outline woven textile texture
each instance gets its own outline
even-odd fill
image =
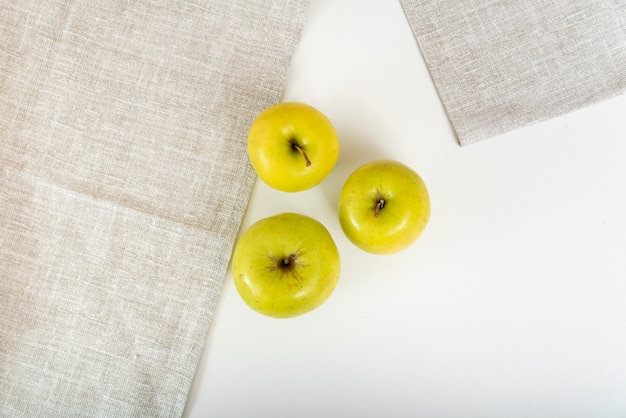
[[[246,158],[246,135],[251,122],[262,109],[281,100],[288,65],[299,39],[308,5],[305,0],[131,0],[0,0],[0,416],[14,417],[97,416],[180,416],[202,351],[236,237],[256,178]]]
[[[622,0],[557,0],[551,1],[539,0],[521,1],[499,0],[401,0],[402,4],[442,101],[461,144],[465,145],[575,110],[622,93],[626,88],[626,2]]]

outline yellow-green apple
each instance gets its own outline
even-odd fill
[[[377,160],[364,164],[352,173],[345,182],[340,195],[338,209],[340,224],[347,238],[358,247],[365,251],[376,254],[389,254],[398,252],[408,247],[416,241],[427,225],[431,211],[429,194],[423,180],[414,170],[402,163],[391,160]]]
[[[247,150],[250,161],[258,176],[267,184],[276,189],[287,192],[296,192],[311,188],[318,184],[328,175],[335,165],[339,154],[339,139],[331,122],[322,112],[307,104],[296,102],[283,102],[265,109],[256,117],[251,126],[248,135]]]
[[[259,220],[243,233],[235,248],[232,261],[232,271],[235,285],[242,299],[253,309],[265,315],[280,318],[294,317],[308,312],[322,305],[330,296],[338,283],[340,272],[340,255],[332,237],[326,228],[318,221],[305,215],[290,213],[283,213]]]

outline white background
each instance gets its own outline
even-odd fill
[[[283,212],[300,212],[322,221],[334,237],[342,255],[342,275],[336,291],[320,309],[289,321],[266,318],[247,307],[237,293],[229,271],[184,416],[189,417],[618,417],[626,417],[626,95],[576,112],[465,147],[459,147],[399,2],[374,0],[312,0],[303,36],[289,72],[284,100],[299,100],[317,107],[331,119],[341,139],[341,155],[334,171],[322,184],[311,190],[294,194],[278,192],[258,181],[241,231],[260,218]],[[432,216],[425,233],[410,249],[393,256],[374,256],[358,250],[342,234],[335,210],[341,186],[349,174],[364,162],[381,158],[397,159],[413,167],[425,179],[432,201]]]

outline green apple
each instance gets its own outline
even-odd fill
[[[251,125],[248,135],[247,150],[250,161],[258,176],[267,184],[276,189],[287,192],[295,192],[308,189],[318,184],[328,175],[335,165],[339,154],[339,140],[336,132],[330,121],[322,112],[307,104],[296,102],[284,102],[265,109],[259,114]]]
[[[243,233],[235,248],[232,261],[232,271],[235,285],[242,299],[253,309],[265,315],[280,318],[294,317],[308,312],[322,305],[330,296],[338,283],[340,272],[340,256],[334,241],[327,229],[319,222],[307,216],[293,213],[283,213],[259,220]]]
[[[421,177],[409,167],[399,162],[390,160],[378,160],[364,164],[351,174],[345,182],[340,195],[338,209],[340,224],[347,238],[358,247],[365,251],[376,254],[389,254],[399,252],[414,243],[424,230],[430,217],[430,201],[427,189]]]

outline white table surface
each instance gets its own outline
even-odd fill
[[[311,190],[295,194],[277,192],[258,180],[242,229],[261,218],[283,212],[300,212],[322,221],[335,239],[342,257],[342,274],[338,287],[323,307],[301,317],[285,320],[270,319],[250,310],[239,297],[229,271],[184,414],[190,417],[626,417],[626,96],[620,96],[582,110],[462,148],[458,144],[399,2],[375,0],[311,0],[307,24],[289,71],[284,100],[301,100],[319,108],[333,121],[341,140],[342,152],[336,168],[322,184]],[[363,162],[390,157],[410,165],[426,180],[432,202],[432,216],[425,233],[410,249],[392,256],[374,256],[358,250],[342,234],[335,209],[343,180]]]

